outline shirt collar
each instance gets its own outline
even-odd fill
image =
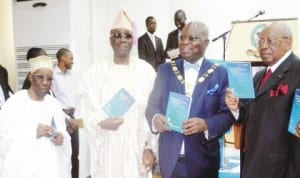
[[[199,71],[201,66],[203,62],[203,57],[202,57],[199,59],[194,63],[193,64],[185,60],[184,61],[184,66],[185,70],[190,69],[188,68],[193,68],[198,71]]]
[[[280,59],[281,60],[277,60],[279,61],[274,64],[275,65],[269,66],[268,65],[267,70],[270,69],[271,69],[272,73],[273,72],[279,67],[279,65],[283,63],[291,53],[293,51],[290,50],[286,52]]]

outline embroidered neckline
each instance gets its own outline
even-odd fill
[[[218,65],[219,64],[213,64],[206,72],[197,79],[197,83],[203,83],[209,75],[211,75],[216,69]],[[172,69],[174,73],[175,74],[177,79],[179,80],[182,85],[183,83],[184,85],[185,81],[182,74],[180,72],[177,66],[176,65],[175,61],[171,61],[170,64],[171,62]]]

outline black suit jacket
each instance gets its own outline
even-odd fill
[[[259,85],[266,71],[266,69],[257,73],[254,78],[254,86],[256,91],[255,95],[255,99],[246,101],[240,111],[240,119],[244,119],[244,124],[241,143],[243,148],[245,137],[247,135],[247,142],[246,153],[241,155],[243,155],[242,159],[241,178],[293,178],[300,177],[300,140],[288,132],[288,126],[295,89],[300,88],[300,59],[292,53],[273,73],[264,85],[259,89]],[[280,85],[284,85],[288,86],[288,93],[279,92],[272,96],[271,92],[278,91]]]
[[[9,87],[8,78],[8,73],[6,69],[7,68],[4,68],[1,64],[0,66],[0,85],[2,89],[4,94],[5,100],[7,100],[9,96],[9,92],[13,93],[13,92],[10,86]]]
[[[156,47],[156,51],[151,40],[147,33],[145,33],[145,34],[138,38],[138,50],[139,58],[143,59],[153,66],[154,69],[157,70],[158,66],[163,63],[165,63],[164,49],[163,46],[162,40],[158,37],[155,36]]]
[[[177,49],[178,47],[178,36],[179,30],[177,29],[175,30],[174,30],[168,34],[167,42],[165,51],[165,55],[169,58],[168,54],[167,56],[167,51],[174,49]],[[181,58],[179,57],[175,59]]]

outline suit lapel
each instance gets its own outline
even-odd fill
[[[290,55],[278,68],[274,71],[270,77],[262,87],[260,89],[259,86],[260,82],[259,81],[256,85],[257,91],[256,97],[258,97],[265,93],[266,92],[270,91],[273,87],[277,85],[285,76],[286,72],[290,69],[291,65],[291,61],[292,55]],[[261,81],[264,75],[261,75],[260,77],[260,81]]]
[[[179,90],[179,93],[184,94],[185,94],[185,85],[180,82],[177,78],[177,75],[175,78],[175,85],[178,92]],[[177,67],[181,74],[182,74],[183,78],[185,78],[184,75],[183,61],[184,61],[183,59],[179,59],[175,61]]]
[[[195,86],[194,90],[192,96],[194,98],[200,97],[199,96],[203,91],[204,84],[208,81],[205,80],[204,82],[200,83],[198,81],[199,77],[200,77],[210,68],[212,64],[210,64],[207,60],[203,59],[203,61],[199,71],[195,85]],[[208,79],[210,77],[209,75]]]
[[[155,52],[155,49],[152,41],[147,33],[145,33],[146,38],[145,38],[149,47],[149,44]],[[156,40],[155,38],[155,42],[156,44]]]

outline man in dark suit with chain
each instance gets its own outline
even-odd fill
[[[143,59],[153,66],[153,67],[156,71],[158,67],[161,64],[165,63],[164,49],[163,46],[162,40],[154,34],[156,30],[156,21],[154,17],[150,16],[146,18],[146,22],[147,32],[138,39],[138,49],[139,59]]]

